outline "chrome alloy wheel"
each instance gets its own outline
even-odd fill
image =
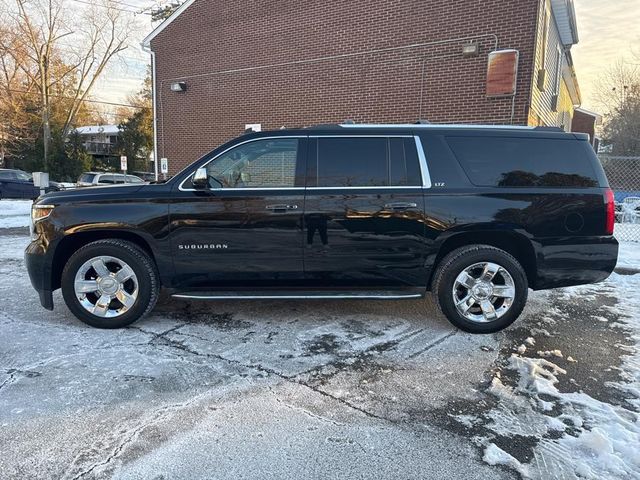
[[[461,272],[455,280],[452,294],[457,311],[465,318],[470,321],[480,323],[487,323],[492,322],[500,318],[508,312],[512,305],[515,297],[515,284],[513,278],[506,269],[496,263],[482,262],[470,266]]]
[[[109,256],[97,256],[84,263],[76,273],[74,284],[74,288],[77,299],[84,309],[95,316],[110,318],[119,317],[128,311],[135,303],[139,293],[138,280],[132,268],[125,262],[117,258]]]

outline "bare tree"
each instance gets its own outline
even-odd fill
[[[607,114],[623,107],[627,100],[636,96],[640,93],[640,66],[620,59],[605,70],[599,77],[596,83],[596,91],[594,96],[596,101],[603,110]]]
[[[51,138],[51,107],[56,95],[55,90],[60,84],[65,83],[66,115],[61,127],[61,136],[66,137],[85,101],[107,66],[118,54],[127,48],[132,18],[108,0],[100,0],[84,6],[65,0],[2,0],[10,26],[15,35],[15,42],[26,54],[26,58],[17,58],[10,52],[14,62],[28,78],[29,82],[38,93],[41,111],[45,169],[48,163]]]
[[[617,155],[640,155],[640,66],[620,60],[604,72],[597,84],[596,98],[605,113],[604,140],[612,146],[613,153]]]

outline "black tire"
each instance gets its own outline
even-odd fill
[[[526,274],[520,263],[510,254],[500,249],[486,245],[469,245],[452,251],[438,264],[434,277],[432,290],[437,297],[440,309],[450,322],[458,328],[469,333],[484,334],[500,331],[515,322],[524,308],[528,295],[528,282]],[[466,269],[481,262],[492,262],[504,268],[513,280],[515,293],[510,307],[501,317],[489,322],[483,323],[470,320],[461,314],[456,307],[453,290],[457,277]]]
[[[159,296],[160,283],[156,265],[152,259],[145,251],[135,244],[127,241],[116,239],[106,239],[87,244],[74,253],[68,261],[63,270],[61,283],[63,296],[66,304],[72,313],[81,321],[96,328],[109,329],[121,328],[131,324],[146,315],[154,308]],[[76,274],[85,262],[99,256],[107,256],[116,258],[126,263],[133,271],[137,279],[137,297],[131,307],[119,316],[110,318],[94,315],[82,306],[76,295],[74,286]]]

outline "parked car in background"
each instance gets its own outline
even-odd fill
[[[150,172],[134,171],[133,174],[134,174],[142,179],[147,182],[154,182],[156,179],[155,174],[154,172]]]
[[[127,175],[119,173],[91,172],[85,172],[78,178],[77,187],[105,186],[119,184],[141,184],[146,182],[139,177],[134,175]]]
[[[0,169],[0,199],[4,198],[19,199],[36,199],[40,194],[40,189],[34,186],[33,177],[30,173],[15,169]],[[56,182],[50,182],[50,186],[44,190],[47,193],[60,191],[62,187]]]
[[[79,319],[98,328],[123,328],[152,310],[162,285],[182,299],[308,299],[339,298],[382,299],[418,298],[432,290],[446,316],[457,328],[474,333],[490,333],[505,328],[517,319],[526,304],[529,287],[538,290],[600,282],[608,277],[617,263],[618,243],[614,237],[614,197],[587,135],[566,133],[559,129],[520,127],[429,125],[340,125],[249,134],[222,145],[165,183],[53,193],[38,200],[32,210],[32,240],[24,255],[29,275],[44,308],[53,309],[53,291],[61,288],[66,304]]]

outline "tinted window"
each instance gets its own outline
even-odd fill
[[[31,175],[25,172],[16,171],[15,174],[15,175],[18,180],[25,181],[29,181],[32,179]]]
[[[12,172],[6,171],[0,171],[0,180],[2,180],[6,181],[14,179],[14,176]]]
[[[419,186],[422,184],[421,179],[419,162],[414,138],[389,138],[390,166],[390,184],[393,186]]]
[[[214,188],[257,188],[294,187],[295,183],[298,139],[283,138],[259,140],[241,145],[227,152],[212,162],[207,166],[210,186]]]
[[[388,140],[384,138],[318,138],[318,147],[317,186],[322,187],[384,186],[389,186]]]
[[[598,185],[597,176],[591,164],[590,158],[593,152],[588,142],[577,140],[491,137],[448,137],[446,140],[473,184],[480,186],[524,187],[590,187]]]

